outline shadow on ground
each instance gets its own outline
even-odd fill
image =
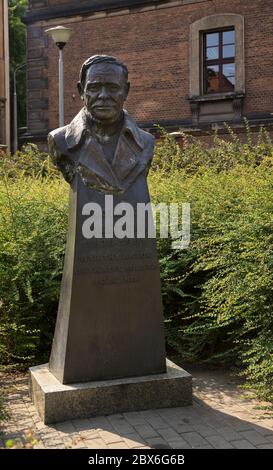
[[[273,448],[273,413],[258,409],[259,403],[254,400],[243,398],[244,392],[238,388],[239,380],[220,370],[191,367],[186,368],[193,374],[194,397],[192,406],[167,409],[162,409],[125,413],[86,419],[78,419],[52,425],[44,425],[40,420],[33,405],[30,400],[28,392],[28,379],[27,374],[1,374],[0,379],[0,384],[7,394],[8,399],[7,406],[11,418],[3,424],[0,433],[0,447],[5,448],[7,442],[14,441],[14,447],[56,448],[121,449],[131,448],[174,449],[195,449],[214,448],[219,449],[248,448]]]

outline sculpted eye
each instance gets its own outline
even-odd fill
[[[87,87],[86,91],[88,92],[97,91],[99,90],[99,85],[97,84],[89,84]]]
[[[119,90],[119,86],[117,85],[113,85],[115,84],[109,86],[109,87],[111,91],[118,91]]]

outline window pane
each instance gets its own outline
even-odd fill
[[[233,63],[229,64],[224,64],[223,67],[223,74],[227,77],[231,76],[235,76],[235,64]]]
[[[206,92],[208,93],[219,92],[220,90],[219,71],[219,67],[218,65],[216,66],[210,66],[206,67]]]
[[[233,85],[233,89],[234,91],[235,83],[235,76],[231,77],[228,77],[229,82]]]
[[[219,58],[219,48],[217,47],[208,47],[206,50],[206,60],[214,60]]]
[[[223,76],[222,81],[221,91],[224,92],[230,92],[234,91],[235,79],[235,77],[229,77],[227,78]]]
[[[210,33],[206,34],[206,45],[207,47],[212,46],[218,46],[219,44],[219,33]]]
[[[234,44],[235,42],[235,31],[233,30],[234,31],[229,31],[223,32],[223,44]]]
[[[235,85],[235,64],[224,64],[223,67],[222,86],[222,91],[234,91]]]
[[[223,58],[225,58],[234,57],[235,55],[235,46],[233,45],[229,45],[227,46],[223,46]]]

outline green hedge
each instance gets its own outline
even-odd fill
[[[159,240],[165,318],[168,343],[185,359],[193,361],[207,361],[240,366],[250,387],[255,388],[260,397],[273,400],[273,252],[273,149],[269,136],[262,129],[257,143],[253,142],[248,128],[248,142],[243,146],[234,135],[228,143],[215,137],[214,146],[205,148],[200,141],[188,141],[183,152],[166,136],[161,149],[156,155],[157,170],[151,173],[151,190],[154,202],[167,201],[191,203],[191,245],[186,251],[175,252],[170,249],[170,241]],[[172,150],[167,154],[168,160],[164,160],[164,146]]]
[[[273,148],[267,133],[262,129],[257,143],[253,143],[248,129],[248,142],[242,145],[234,135],[229,142],[224,142],[216,134],[214,144],[211,148],[186,136],[184,150],[180,149],[168,135],[164,134],[157,147],[153,166],[149,179],[153,202],[191,202],[191,243],[188,249],[181,251],[171,250],[171,239],[158,240],[162,279],[162,289],[167,340],[170,347],[181,354],[185,360],[217,362],[223,364],[236,364],[241,367],[249,384],[261,397],[272,400],[273,370],[273,319],[272,315],[273,235],[272,224],[273,202]],[[0,169],[0,316],[0,362],[6,365],[15,364],[22,366],[46,360],[50,349],[58,301],[66,234],[68,185],[58,177],[45,155],[38,166],[35,149],[31,148],[25,157],[23,152],[20,156],[20,165],[16,159],[2,161]]]
[[[0,364],[16,364],[23,367],[33,362],[47,359],[52,337],[56,313],[62,269],[67,221],[67,195],[68,189],[66,183],[56,176],[55,172],[46,156],[41,155],[39,161],[36,148],[29,147],[26,154],[19,153],[17,158],[2,158],[0,168],[1,177],[0,182],[0,311],[1,318],[0,327]]]

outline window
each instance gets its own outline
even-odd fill
[[[203,90],[204,94],[217,93],[234,92],[235,88],[235,32],[234,28],[226,30],[207,32],[203,34]]]
[[[241,120],[243,112],[243,102],[245,94],[245,71],[244,48],[244,17],[238,14],[227,13],[223,14],[216,14],[199,19],[190,26],[189,56],[190,60],[189,101],[191,109],[193,126],[203,122],[207,123],[224,122],[228,120]]]

